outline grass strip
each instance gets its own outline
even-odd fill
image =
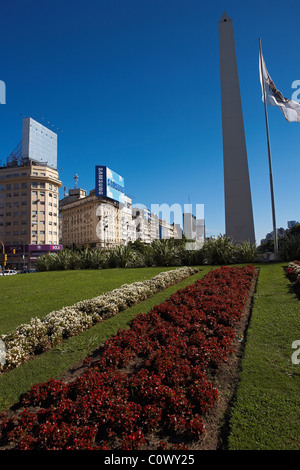
[[[132,319],[140,313],[147,313],[153,306],[163,302],[179,289],[181,289],[193,283],[205,275],[212,268],[209,266],[203,266],[198,273],[167,289],[159,293],[147,300],[134,306],[103,322],[96,325],[82,333],[65,341],[58,346],[44,353],[40,356],[0,376],[0,411],[3,411],[18,401],[20,395],[26,392],[36,383],[47,381],[51,378],[57,379],[67,370],[90,353],[98,346],[105,341],[119,330],[128,327]],[[152,277],[152,271],[149,277]]]
[[[300,365],[293,364],[291,358],[293,353],[292,344],[295,340],[300,340],[300,302],[291,289],[290,283],[285,276],[282,264],[278,263],[271,265],[260,265],[260,271],[247,338],[235,403],[232,412],[230,424],[230,434],[228,440],[228,450],[298,450],[300,446]]]
[[[145,268],[89,270],[61,271],[54,271],[6,276],[0,276],[0,334],[7,334],[23,323],[29,322],[33,317],[44,318],[49,312],[60,309],[65,306],[69,306],[79,301],[92,298],[119,287],[124,284],[149,279],[164,271],[175,269],[178,267],[155,267]]]

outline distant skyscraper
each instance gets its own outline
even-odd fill
[[[254,244],[255,240],[253,215],[246,145],[238,74],[232,19],[225,12],[219,22],[220,77],[221,83],[222,122],[223,138],[224,185],[225,195],[225,234],[237,242],[248,241]]]
[[[23,119],[22,151],[22,155],[23,159],[28,159],[37,162],[45,163],[50,167],[57,169],[57,134],[41,124],[29,117]]]

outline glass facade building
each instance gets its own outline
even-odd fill
[[[23,118],[22,150],[22,155],[23,159],[28,159],[37,162],[41,162],[46,164],[53,169],[57,169],[57,134],[31,118]]]

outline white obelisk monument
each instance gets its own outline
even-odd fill
[[[225,234],[237,243],[245,241],[255,243],[255,239],[252,204],[246,145],[241,100],[232,19],[225,12],[219,22],[219,40],[220,62],[221,94],[222,116],[223,147],[224,180],[225,202]]]

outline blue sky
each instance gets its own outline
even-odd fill
[[[258,38],[261,37],[264,57],[269,72],[279,90],[289,99],[293,95],[292,82],[300,79],[299,50],[299,32],[300,2],[287,0],[283,2],[264,0],[247,2],[227,1],[201,2],[197,0],[53,0],[49,2],[33,0],[1,1],[0,20],[0,79],[6,83],[6,105],[0,105],[0,159],[2,163],[22,138],[22,117],[30,116],[42,123],[51,123],[51,129],[58,132],[58,166],[62,182],[69,189],[74,187],[74,174],[79,174],[78,186],[88,190],[94,189],[95,165],[106,165],[124,177],[126,190],[133,198],[133,203],[147,205],[150,209],[151,204],[204,204],[207,235],[217,235],[225,232],[221,107],[219,65],[218,22],[225,10],[233,20],[245,127],[256,237],[258,243],[272,228],[272,222],[265,121],[258,71]],[[299,146],[300,124],[286,122],[279,108],[268,107],[273,170],[277,227],[287,227],[287,220],[300,220],[299,205]]]

